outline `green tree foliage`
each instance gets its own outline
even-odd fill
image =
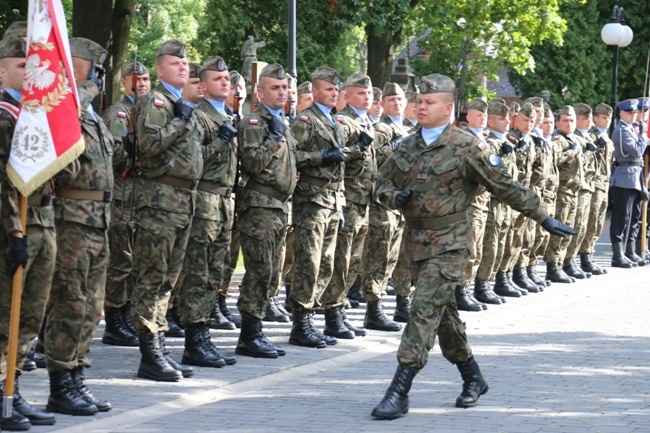
[[[0,35],[1,37],[5,30],[13,21],[22,20],[26,19],[28,0],[0,0]]]

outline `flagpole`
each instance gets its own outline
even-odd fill
[[[13,276],[12,293],[8,346],[8,352],[6,364],[6,375],[4,391],[2,416],[5,418],[11,418],[12,414],[18,346],[19,340],[20,314],[23,285],[23,281],[24,267],[20,265]],[[26,235],[27,205],[27,197],[19,192],[19,202],[20,218],[23,236]]]

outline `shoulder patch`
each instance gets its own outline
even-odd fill
[[[486,149],[487,147],[487,146],[486,142],[482,141],[480,141],[477,145],[480,150],[482,151]]]
[[[488,160],[491,165],[496,167],[500,165],[501,159],[498,155],[494,154],[490,154],[488,158]]]
[[[342,117],[336,117],[335,120],[339,123],[344,123],[344,118]]]
[[[153,101],[154,105],[157,107],[163,107],[164,105],[164,101],[160,99],[156,99],[156,97]]]
[[[117,117],[122,118],[126,118],[127,116],[126,112],[122,111],[118,111],[117,113]]]
[[[378,126],[377,128],[377,132],[378,131],[382,133],[385,133],[385,128],[382,126]]]
[[[252,125],[258,125],[259,123],[258,119],[251,118],[250,120],[249,118],[249,124]]]
[[[561,139],[562,136],[560,135],[557,135],[553,136],[552,140],[556,141],[557,140]]]
[[[305,115],[302,115],[298,118],[302,121],[306,122],[309,118],[309,117]]]

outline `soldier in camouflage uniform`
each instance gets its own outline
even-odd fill
[[[378,184],[378,196],[382,202],[392,207],[401,209],[406,220],[405,241],[416,285],[410,319],[404,331],[397,355],[399,364],[392,382],[383,399],[372,412],[373,416],[382,419],[392,419],[400,416],[408,411],[408,393],[415,375],[426,365],[429,352],[438,334],[443,356],[458,367],[463,380],[463,391],[456,401],[456,407],[474,407],[479,397],[488,391],[488,387],[474,358],[455,304],[454,288],[466,278],[465,266],[468,260],[471,243],[471,223],[467,211],[479,184],[483,184],[495,195],[559,235],[573,231],[547,215],[539,206],[539,200],[534,193],[514,182],[498,156],[485,142],[451,125],[450,119],[454,103],[454,82],[447,77],[435,74],[422,78],[418,106],[418,121],[421,126],[399,146],[394,154],[381,166]]]
[[[311,106],[313,102],[312,85],[311,81],[306,81],[297,86],[297,105],[296,110],[298,114]]]
[[[595,172],[593,180],[594,190],[591,197],[589,213],[585,236],[579,250],[581,270],[597,275],[607,273],[606,269],[596,264],[593,260],[593,254],[595,250],[595,245],[603,230],[607,210],[609,182],[614,149],[613,143],[608,135],[608,129],[610,125],[613,109],[607,104],[597,104],[593,111],[593,120],[594,124],[588,133],[590,141],[596,145],[597,149],[594,153]]]
[[[87,354],[102,314],[109,252],[108,229],[111,221],[110,206],[113,190],[113,156],[114,150],[112,137],[102,120],[92,109],[91,101],[100,91],[104,71],[100,68],[107,57],[107,51],[93,41],[83,38],[71,38],[70,44],[74,73],[80,96],[81,126],[85,147],[83,154],[55,176],[56,198],[54,203],[57,238],[57,254],[55,271],[48,305],[45,332],[45,352],[50,380],[50,393],[47,410],[74,415],[91,415],[111,409],[111,404],[94,398],[86,386],[83,369],[92,366]]]
[[[7,430],[21,429],[30,425],[50,425],[55,423],[54,415],[31,406],[19,393],[18,380],[29,351],[41,327],[53,277],[56,255],[56,242],[54,224],[54,210],[52,205],[53,187],[51,180],[46,182],[28,197],[27,226],[23,227],[20,220],[19,195],[6,176],[6,166],[9,156],[18,113],[24,74],[26,50],[25,42],[21,37],[9,35],[0,40],[0,79],[5,84],[0,93],[0,168],[1,202],[0,208],[2,219],[0,227],[0,320],[0,392],[4,391],[3,383],[6,377],[5,357],[8,350],[9,321],[11,308],[13,275],[19,265],[24,265],[23,285],[18,336],[18,347],[12,417],[0,417],[0,428]],[[25,228],[26,237],[22,236]]]
[[[132,257],[133,226],[130,222],[132,214],[132,200],[133,178],[121,179],[127,167],[124,159],[114,158],[114,179],[115,185],[111,213],[112,218],[109,234],[110,255],[108,268],[104,312],[106,325],[102,339],[103,344],[126,346],[138,346],[138,339],[131,323],[129,298],[133,283],[131,274],[133,266]],[[124,135],[127,131],[136,100],[147,94],[151,88],[149,70],[138,62],[126,62],[123,66],[121,83],[124,93],[124,97],[107,109],[103,117],[105,122],[115,141],[122,141]],[[134,72],[137,76],[135,89],[132,88],[132,80]]]
[[[383,112],[383,103],[382,105],[383,94],[382,89],[377,87],[373,87],[373,100],[372,105],[368,112],[368,116],[370,120],[373,125],[377,123],[381,119]]]
[[[405,94],[406,102],[406,106],[404,112],[403,126],[405,127],[407,132],[410,133],[416,129],[418,125],[417,114],[417,110],[416,106],[418,97],[418,91],[408,90]]]
[[[194,112],[196,123],[201,130],[201,140],[203,155],[203,174],[198,185],[194,216],[182,271],[177,284],[177,302],[180,307],[180,321],[185,330],[185,349],[182,360],[184,364],[211,367],[220,367],[237,363],[235,358],[224,354],[211,342],[209,331],[210,315],[216,302],[217,290],[222,279],[234,215],[234,209],[230,196],[236,181],[237,171],[237,130],[225,110],[225,102],[230,90],[230,77],[224,60],[218,56],[209,58],[200,68],[201,92],[204,96]]]
[[[178,381],[182,377],[190,377],[194,374],[192,368],[180,366],[168,353],[164,344],[164,332],[169,329],[165,317],[172,288],[176,285],[182,267],[196,200],[196,187],[201,176],[203,163],[202,147],[199,142],[199,128],[192,120],[193,108],[181,95],[189,73],[189,67],[185,52],[185,44],[176,40],[170,40],[162,44],[157,53],[156,68],[160,84],[148,94],[139,100],[137,107],[136,132],[137,146],[135,150],[137,173],[134,190],[135,230],[133,253],[135,279],[132,298],[132,319],[138,335],[141,355],[138,377],[164,381]]]

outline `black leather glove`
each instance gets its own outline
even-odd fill
[[[575,155],[577,155],[582,152],[581,151],[580,147],[577,143],[573,142],[569,142],[569,147]]]
[[[272,140],[277,142],[281,141],[283,135],[287,128],[286,124],[284,122],[280,117],[276,116],[272,116],[270,121],[268,125],[269,127],[269,132],[268,137]]]
[[[577,232],[572,228],[566,225],[560,221],[554,218],[549,216],[541,224],[543,228],[553,235],[563,237],[566,235],[575,235]]]
[[[590,142],[587,142],[586,150],[591,152],[595,152],[598,148],[594,142],[588,141]]]
[[[219,131],[218,137],[225,143],[229,143],[237,134],[237,129],[229,122],[225,122],[220,126]]]
[[[358,142],[358,146],[361,152],[365,152],[372,143],[374,139],[368,132],[364,130],[360,133]]]
[[[194,108],[191,103],[184,99],[180,97],[176,102],[174,106],[174,115],[182,120],[186,123],[188,123],[192,115]]]
[[[26,266],[29,257],[28,253],[27,240],[26,236],[19,238],[10,234],[8,237],[8,248],[9,270],[11,275],[13,276],[17,270],[20,265]]]
[[[405,206],[411,199],[414,193],[414,190],[410,189],[406,189],[399,192],[395,198],[395,204],[397,208],[401,208]]]
[[[502,156],[506,156],[511,154],[514,150],[514,146],[513,142],[514,138],[512,137],[507,137],[507,139],[503,142],[502,147]]]
[[[403,136],[401,135],[397,135],[388,143],[392,150],[395,150],[399,144],[403,139]]]
[[[105,69],[101,65],[97,65],[93,59],[91,62],[91,66],[88,73],[88,79],[94,83],[101,89],[103,84],[103,80],[105,75]]]
[[[339,147],[327,150],[320,150],[321,156],[321,165],[323,166],[343,162],[344,159],[343,148],[337,148]]]
[[[538,136],[532,136],[533,140],[536,147],[536,148],[541,149],[545,147],[545,141],[542,137]]]
[[[597,148],[602,148],[606,147],[607,142],[603,136],[601,135],[600,135],[594,144],[595,144]]]
[[[130,134],[126,131],[124,131],[121,138],[123,147],[125,151],[129,157],[133,157],[134,153],[135,153],[135,138],[133,134]]]
[[[530,142],[522,138],[522,139],[518,141],[516,148],[517,152],[522,153],[526,152],[529,148],[530,146]]]

